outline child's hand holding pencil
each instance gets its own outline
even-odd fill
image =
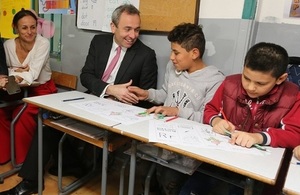
[[[214,133],[215,132],[223,135],[227,135],[226,132],[227,131],[232,132],[230,131],[235,130],[235,126],[229,121],[228,120],[224,113],[222,108],[221,107],[220,113],[221,113],[223,118],[219,117],[215,117],[212,121],[212,124],[211,124],[213,128]]]
[[[239,145],[245,147],[251,148],[252,146],[260,150],[265,151],[266,151],[266,149],[258,144],[256,143],[258,143],[261,135],[257,133],[251,133],[240,131],[236,131],[232,132],[225,128],[224,133],[225,131],[225,135],[229,136],[231,138],[230,143]],[[220,111],[224,119],[230,128],[231,125],[222,109],[222,107]]]

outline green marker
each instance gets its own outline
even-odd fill
[[[153,117],[156,119],[164,119],[164,115],[162,114],[157,114]]]
[[[142,112],[138,113],[139,117],[140,116],[148,115],[147,111]]]

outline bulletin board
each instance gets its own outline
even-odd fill
[[[151,31],[168,32],[173,29],[173,27],[183,22],[187,22],[197,24],[199,16],[199,8],[200,0],[166,0],[160,1],[162,0],[140,0],[140,5],[139,9],[141,13],[141,18],[142,22],[141,25],[141,29],[145,31]]]
[[[200,0],[138,0],[126,0],[130,3],[138,7],[141,13],[141,30],[148,32],[168,32],[173,29],[173,27],[183,22],[195,23],[196,24],[198,23]],[[118,6],[123,2],[117,0],[113,1],[101,0],[96,1],[92,0],[78,0],[77,15],[76,25],[79,29],[98,30],[106,32],[110,32],[111,12]]]

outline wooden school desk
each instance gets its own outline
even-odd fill
[[[257,155],[234,152],[230,152],[222,150],[210,149],[195,147],[188,146],[168,145],[159,143],[155,143],[156,146],[175,152],[221,168],[234,172],[247,177],[245,189],[243,194],[252,194],[254,179],[270,185],[275,185],[285,152],[285,149],[281,148],[276,148],[266,147],[270,152],[269,154],[261,155]],[[149,121],[144,121],[131,125],[119,125],[115,127],[121,131],[123,136],[124,135],[140,141],[148,142]],[[131,186],[129,186],[129,190],[133,190],[134,184],[134,176],[135,172],[134,168],[135,162],[135,155],[136,147],[135,142],[132,142],[132,151],[134,151],[131,156],[130,169],[130,178]],[[180,118],[169,122],[184,123],[196,123],[196,122]]]
[[[43,169],[42,164],[42,145],[43,147],[42,139],[43,121],[42,116],[43,110],[48,110],[80,121],[86,123],[90,124],[97,127],[102,130],[109,130],[113,131],[113,126],[117,124],[117,122],[106,119],[99,116],[86,111],[75,107],[70,105],[70,103],[82,101],[96,100],[100,98],[92,95],[76,91],[71,91],[69,92],[64,92],[48,95],[39,96],[26,98],[23,99],[24,102],[29,103],[35,105],[39,107],[38,122],[38,140],[39,145],[38,152],[38,157],[39,162],[38,171],[39,169],[38,176],[39,179],[38,194],[41,195],[42,193]],[[106,173],[107,165],[107,158],[108,148],[107,139],[104,137],[103,150],[102,178],[101,185],[101,194],[106,195],[106,185],[107,171]],[[81,99],[72,101],[62,101],[76,98],[85,98]]]
[[[300,195],[300,181],[299,183],[300,177],[300,162],[298,159],[297,161],[295,157],[292,157],[288,170],[288,171],[283,189],[283,192],[288,195]]]
[[[230,152],[221,150],[214,150],[188,146],[180,146],[155,143],[156,146],[170,150],[222,168],[246,176],[247,178],[245,194],[252,194],[253,180],[257,180],[271,185],[275,184],[282,160],[285,153],[285,149],[279,148],[267,148],[271,151],[269,155],[251,155],[247,154]],[[69,105],[67,102],[62,102],[63,99],[69,99],[81,97],[86,98],[83,100],[76,100],[80,101],[96,100],[98,97],[75,91],[67,92],[37,97],[25,98],[24,101],[38,106],[44,109],[59,113],[64,115],[101,128],[118,133],[136,140],[132,142],[132,151],[130,169],[129,189],[127,194],[133,195],[135,171],[136,145],[136,141],[148,142],[149,138],[149,121],[145,121],[129,125],[119,124],[117,126],[115,122],[105,119]],[[39,167],[39,193],[42,193],[42,165],[40,164]],[[197,124],[198,123],[184,119],[179,118],[169,122],[193,123]],[[39,114],[39,132],[41,132],[42,127],[42,120]],[[41,133],[39,133],[40,147],[42,144]],[[103,180],[107,176],[102,173]],[[102,188],[105,188],[104,184],[102,183]],[[41,157],[41,153],[39,153],[39,157]]]

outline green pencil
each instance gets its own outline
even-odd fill
[[[267,149],[263,147],[258,144],[255,144],[252,146],[258,149],[263,151],[267,151]],[[231,136],[231,132],[227,130],[225,130],[225,134],[229,136],[230,138]]]

